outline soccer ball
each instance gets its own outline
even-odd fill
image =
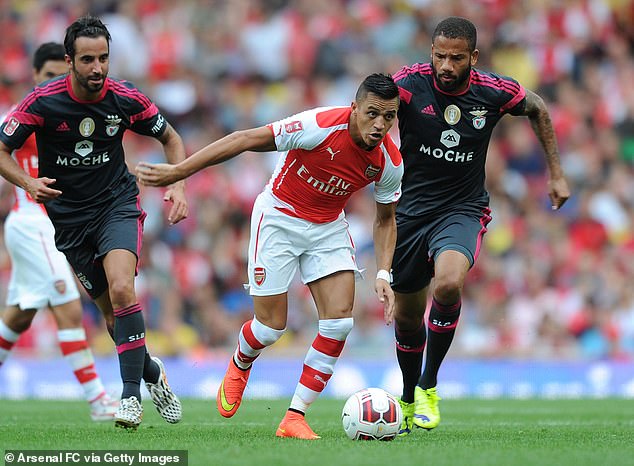
[[[402,411],[397,399],[392,395],[380,388],[367,388],[359,391],[350,396],[343,407],[342,420],[344,430],[349,438],[353,440],[376,440],[389,441],[394,439],[398,433],[402,420]]]

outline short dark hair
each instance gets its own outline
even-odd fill
[[[65,57],[65,49],[61,43],[51,42],[43,43],[38,47],[33,56],[33,67],[37,73],[39,72],[47,61],[64,61]]]
[[[477,39],[477,33],[475,25],[470,21],[464,18],[455,16],[453,17],[449,17],[441,21],[436,27],[432,36],[432,43],[439,36],[443,36],[452,39],[465,39],[467,42],[471,53],[476,49]]]
[[[368,93],[372,93],[383,99],[390,100],[399,96],[399,90],[391,75],[380,73],[375,73],[366,77],[359,87],[356,94],[355,99],[357,102],[365,98]]]
[[[78,19],[74,22],[66,29],[66,33],[64,41],[64,46],[66,54],[72,58],[75,56],[75,41],[80,37],[91,37],[89,38],[105,37],[109,45],[111,39],[111,35],[106,27],[99,18],[87,15]]]

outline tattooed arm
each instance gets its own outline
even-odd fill
[[[544,151],[549,173],[549,194],[552,204],[553,210],[559,209],[566,201],[570,197],[570,193],[568,185],[561,168],[558,147],[549,112],[542,98],[533,92],[527,89],[526,92],[526,102],[524,114],[529,118],[532,127]]]

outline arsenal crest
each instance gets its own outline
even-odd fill
[[[261,286],[264,282],[266,278],[266,272],[264,268],[262,267],[255,267],[254,270],[254,277],[255,283],[259,286]]]
[[[56,280],[54,284],[54,286],[56,290],[59,294],[65,294],[66,290],[66,284],[64,280]]]
[[[373,178],[380,172],[381,168],[370,164],[366,169],[364,174],[368,179],[372,179]]]

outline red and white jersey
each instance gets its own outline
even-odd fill
[[[348,127],[351,107],[325,107],[306,111],[268,125],[274,136],[277,149],[283,153],[266,188],[280,202],[276,207],[289,215],[317,223],[331,222],[338,218],[351,195],[372,182],[375,183],[374,197],[377,202],[386,204],[395,202],[400,198],[403,169],[401,154],[389,135],[373,150],[366,151],[356,145],[350,135]]]
[[[19,166],[30,176],[34,178],[38,178],[38,156],[35,136],[33,133],[24,143],[22,147],[13,151],[13,157]],[[29,194],[21,188],[14,186],[14,190],[15,200],[12,209],[15,212],[31,214],[46,214],[44,206],[35,202]],[[4,121],[6,115],[0,118],[0,121]],[[15,106],[7,114],[11,114]]]
[[[37,149],[35,139],[35,135],[31,135],[25,142],[21,148],[14,150],[13,155],[18,165],[33,178],[38,178],[38,160]],[[11,210],[22,213],[38,213],[47,214],[43,205],[36,203],[28,193],[19,187],[14,187],[15,201]]]

